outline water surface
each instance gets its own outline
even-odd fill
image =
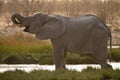
[[[55,65],[46,65],[32,64],[21,64],[17,65],[19,64],[14,65],[2,64],[0,66],[0,73],[2,73],[8,71],[15,71],[17,68],[17,70],[21,70],[29,73],[30,72],[36,70],[45,70],[54,71],[55,69]],[[75,70],[79,72],[83,71],[81,70],[88,68],[86,67],[91,67],[99,69],[101,68],[100,65],[96,64],[80,64],[78,65],[66,65],[67,69],[71,70]],[[117,63],[113,62],[108,64],[112,65],[113,69],[115,70],[116,69],[120,69],[120,63]]]

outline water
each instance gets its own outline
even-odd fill
[[[112,46],[112,48],[120,48],[120,46]],[[107,47],[110,48],[110,46]]]
[[[17,68],[17,70],[21,70],[29,73],[30,72],[36,70],[45,70],[54,71],[55,69],[55,65],[46,65],[32,64],[27,65],[29,64],[27,64],[13,65],[2,64],[1,66],[0,64],[0,73],[2,73],[8,71],[15,71]],[[86,67],[91,67],[99,69],[100,67],[101,69],[100,65],[96,64],[82,64],[78,65],[66,65],[67,69],[71,70],[75,70],[79,72],[83,71],[81,70],[88,68]],[[113,69],[115,70],[116,69],[120,69],[120,63],[117,63],[113,62],[108,64],[112,65]]]

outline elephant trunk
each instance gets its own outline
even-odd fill
[[[17,14],[13,14],[11,18],[12,22],[20,26],[22,24],[23,16],[20,16],[22,15],[15,13]]]

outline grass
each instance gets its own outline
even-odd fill
[[[120,48],[117,49],[117,48],[113,49],[112,50],[112,59],[113,61],[120,62]]]
[[[39,64],[54,64],[54,60],[52,47],[49,41],[44,41],[38,40],[32,37],[21,34],[23,33],[19,33],[17,34],[16,34],[12,36],[8,36],[6,37],[0,36],[0,63],[4,63],[3,60],[8,57],[13,56],[17,58],[18,58],[19,63],[24,63],[22,64],[26,63],[26,59],[25,59],[27,55],[29,55],[33,58],[38,61]],[[95,63],[89,56],[83,56],[76,54],[68,53],[67,58],[66,60],[67,64],[80,64],[84,63],[88,64]],[[119,62],[120,60],[120,48],[115,48],[117,49],[113,49],[112,56],[112,60],[115,61]]]
[[[102,70],[89,68],[81,72],[73,71],[69,70],[71,71],[64,70],[52,71],[48,71],[44,70],[43,72],[43,70],[35,71],[28,73],[21,71],[18,70],[14,71],[9,71],[2,73],[0,73],[0,79],[3,80],[120,80],[120,75],[119,77],[120,71],[120,70]]]
[[[50,47],[50,42],[48,41],[42,41],[34,38],[30,36],[23,35],[24,34],[20,33],[10,36],[0,36],[0,63],[2,63],[2,60],[6,57],[13,56],[11,55],[16,56],[18,56],[16,57],[26,55],[30,55],[38,59],[43,55],[49,56],[49,53],[52,54],[51,48],[53,47],[51,45]]]

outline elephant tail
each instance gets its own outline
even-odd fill
[[[109,42],[110,46],[109,51],[110,49],[109,58],[111,63],[112,57],[112,35],[110,31],[109,36],[110,41]]]

